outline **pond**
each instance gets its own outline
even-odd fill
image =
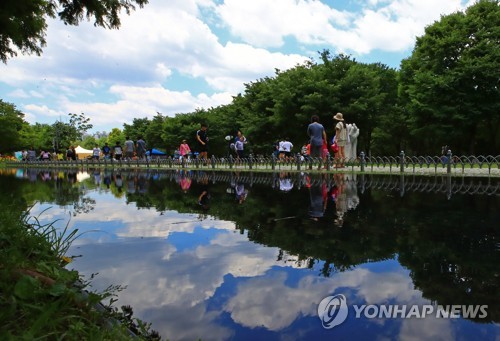
[[[175,340],[304,340],[341,339],[364,340],[382,339],[475,340],[498,340],[500,330],[499,291],[500,254],[499,233],[500,179],[445,177],[373,176],[344,173],[327,174],[182,171],[90,170],[72,172],[47,169],[5,169],[0,173],[1,203],[4,209],[21,209],[33,204],[31,215],[38,216],[41,222],[54,222],[61,228],[78,229],[80,235],[67,254],[77,256],[70,265],[88,279],[94,274],[91,287],[100,291],[111,285],[124,286],[115,305],[131,305],[136,317],[151,323],[164,339]]]

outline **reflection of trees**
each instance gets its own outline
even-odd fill
[[[162,176],[157,174],[134,172],[136,188],[131,192],[122,191],[119,195],[126,195],[127,203],[134,203],[138,208],[155,209],[161,212],[168,210],[205,215],[228,221],[234,221],[241,233],[247,232],[249,240],[263,245],[280,248],[284,254],[291,255],[299,263],[312,268],[315,264],[319,264],[321,276],[329,276],[338,271],[344,271],[364,263],[392,259],[397,255],[399,262],[410,270],[415,286],[421,290],[424,296],[440,304],[488,304],[488,321],[498,321],[499,297],[497,293],[499,284],[498,227],[498,196],[454,195],[448,201],[441,191],[437,194],[416,192],[402,197],[397,186],[389,190],[381,190],[366,185],[364,193],[359,193],[359,203],[355,210],[346,211],[343,227],[335,226],[336,210],[334,203],[328,201],[324,217],[317,221],[312,221],[308,215],[309,189],[299,174],[292,175],[295,189],[285,193],[268,185],[275,183],[276,178],[260,183],[257,176],[254,183],[245,185],[250,194],[242,204],[235,200],[234,194],[227,191],[232,182],[214,182],[216,175],[210,172],[200,172],[204,181],[197,181],[197,172],[189,172],[193,179],[188,191],[183,190],[180,185],[180,173],[168,173]],[[4,176],[0,178],[7,192],[32,200],[49,200],[73,204],[76,212],[89,212],[96,203],[78,191],[78,187],[65,180],[55,186],[49,182],[37,182],[35,187],[27,181],[14,186]],[[209,210],[203,211],[198,204],[199,195],[206,184],[210,187],[211,197]],[[329,188],[335,183],[333,178],[325,177]],[[131,176],[128,172],[121,172],[124,178]],[[313,186],[320,185],[312,179]]]
[[[405,231],[406,239],[402,232],[398,242],[399,262],[411,270],[411,276],[416,287],[422,291],[424,296],[443,305],[457,304],[464,305],[488,305],[488,318],[480,321],[499,321],[500,296],[498,295],[499,279],[498,225],[499,218],[497,210],[498,206],[498,198],[485,196],[475,198],[468,196],[462,198],[464,210],[457,210],[450,207],[443,211],[434,209],[435,202],[427,200],[413,201],[410,205],[411,210],[406,213],[408,220],[412,222]],[[428,212],[422,217],[418,212]]]
[[[88,197],[81,196],[77,201],[73,203],[73,207],[74,211],[73,212],[73,216],[76,216],[77,214],[88,213],[93,210],[96,204],[96,200]]]
[[[32,183],[18,179],[0,177],[2,181],[2,189],[5,188],[6,193],[17,193],[13,196],[20,199],[28,205],[32,205],[36,202],[47,203],[53,203],[62,206],[73,206],[76,213],[86,213],[93,209],[95,205],[95,200],[84,197],[86,191],[76,183],[76,172],[65,172],[49,170],[31,169],[25,169],[22,177],[31,181]],[[15,187],[11,186],[13,182],[17,185]]]

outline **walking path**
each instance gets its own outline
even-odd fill
[[[320,173],[340,173],[390,174],[394,175],[398,174],[415,175],[448,175],[446,165],[438,164],[411,164],[405,165],[403,172],[401,172],[401,166],[396,164],[388,165],[373,165],[369,164],[365,165],[363,170],[359,163],[342,168],[337,169],[330,165],[329,169],[322,168],[321,170],[317,170],[317,164],[313,164],[311,169],[307,163],[298,164],[293,162],[287,163],[257,162],[252,163],[232,164],[219,160],[213,163],[204,164],[196,162],[187,163],[183,166],[173,160],[168,160],[137,161],[110,162],[86,160],[71,161],[60,161],[10,162],[5,163],[6,167],[26,168],[106,168],[135,169],[161,169],[170,170],[175,169],[198,170],[233,171],[276,172],[297,172]],[[476,164],[472,169],[470,165],[455,164],[450,166],[450,176],[469,176],[492,177],[500,177],[500,169],[497,163],[483,164],[481,168]]]

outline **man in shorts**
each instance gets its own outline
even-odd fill
[[[208,143],[209,139],[207,135],[207,131],[208,127],[205,123],[201,123],[201,128],[197,131],[196,136],[196,137],[198,144],[199,158],[205,161],[207,161],[208,157],[207,155],[208,151]]]
[[[124,146],[125,155],[125,159],[128,160],[132,160],[133,156],[134,158],[134,154],[135,148],[134,143],[127,135],[126,140]]]

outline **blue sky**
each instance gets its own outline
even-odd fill
[[[53,123],[59,119],[67,120],[68,113],[82,113],[91,118],[95,131],[109,131],[114,127],[123,128],[123,123],[131,123],[133,118],[152,117],[158,112],[168,116],[230,103],[233,96],[244,91],[244,84],[273,74],[275,69],[286,70],[308,59],[318,60],[318,52],[328,48],[332,54],[345,53],[362,62],[380,62],[394,68],[399,68],[400,61],[410,55],[417,36],[423,35],[425,27],[447,14],[462,10],[474,2],[470,0],[265,0],[151,0],[148,5],[122,17],[121,30],[104,30],[84,21],[77,27],[67,26],[56,20],[48,20],[47,43],[42,56],[21,55],[0,66],[0,99],[14,104],[25,114],[27,122]]]

